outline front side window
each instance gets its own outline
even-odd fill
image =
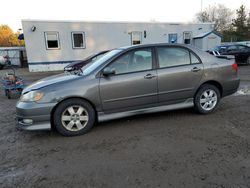
[[[78,48],[85,48],[85,33],[83,32],[72,32],[72,42],[73,48],[77,49]]]
[[[171,67],[175,66],[186,65],[190,64],[190,59],[189,52],[187,49],[175,47],[158,47],[157,49],[159,65],[160,68]]]
[[[59,33],[57,32],[45,32],[46,48],[49,49],[58,49],[60,48],[59,39]]]
[[[230,51],[232,51],[237,50],[237,46],[231,45],[233,46],[229,46],[227,50]]]
[[[109,67],[112,69],[114,68],[115,70],[115,74],[119,74],[130,73],[135,72],[148,70],[152,69],[152,52],[150,48],[146,49],[142,49],[126,53],[127,54],[124,54],[117,59],[108,66]]]
[[[121,52],[121,50],[117,49],[113,50],[112,50],[108,52],[101,57],[95,61],[93,61],[89,63],[82,68],[82,71],[83,75],[88,75],[90,74],[97,69],[103,65],[101,64],[103,64],[108,60],[114,56]]]

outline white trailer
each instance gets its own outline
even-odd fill
[[[170,23],[148,22],[94,22],[72,21],[30,20],[22,20],[22,22],[29,68],[30,71],[39,71],[62,70],[67,64],[77,60],[81,60],[90,55],[99,51],[111,49],[123,46],[138,44],[158,43],[162,42],[193,44],[193,37],[202,33],[211,32],[213,28],[213,24],[209,23],[193,24],[195,23]]]

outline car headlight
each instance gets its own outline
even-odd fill
[[[45,94],[40,91],[30,91],[30,92],[23,94],[20,99],[21,102],[36,102],[42,99],[44,95]]]

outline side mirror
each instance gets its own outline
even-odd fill
[[[104,67],[103,74],[105,76],[107,76],[115,74],[115,69],[113,68],[106,67],[105,69]]]

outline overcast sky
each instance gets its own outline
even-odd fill
[[[170,0],[104,0],[21,0],[1,0],[0,20],[0,24],[8,24],[15,32],[19,28],[21,28],[21,19],[34,19],[67,20],[99,21],[151,21],[153,20],[161,22],[189,22],[193,21],[195,14],[201,10],[201,1],[204,8],[210,5],[220,3],[233,10],[237,9],[242,3],[250,10],[250,0]]]

